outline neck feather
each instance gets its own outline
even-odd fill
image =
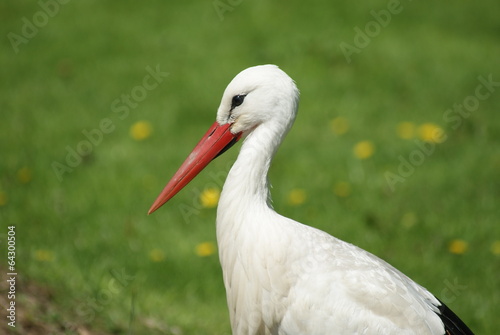
[[[219,208],[227,210],[231,207],[239,205],[243,201],[250,205],[267,205],[269,198],[269,190],[267,176],[271,162],[277,149],[281,142],[283,135],[278,133],[271,127],[265,124],[262,124],[246,137],[236,161],[230,171],[224,185],[219,204]]]

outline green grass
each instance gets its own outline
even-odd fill
[[[18,270],[21,277],[51,287],[56,315],[39,316],[50,322],[64,322],[104,332],[123,334],[230,334],[230,329],[218,256],[198,257],[193,249],[203,241],[215,241],[215,209],[199,209],[197,195],[204,187],[217,184],[237,154],[236,148],[215,161],[177,197],[152,216],[144,215],[155,197],[213,120],[224,88],[237,72],[255,64],[276,63],[295,79],[302,95],[298,119],[275,159],[270,177],[275,208],[281,213],[360,246],[390,262],[444,300],[478,334],[496,334],[499,328],[500,290],[500,257],[489,250],[500,238],[499,211],[500,181],[500,86],[455,130],[443,117],[445,111],[474,93],[481,76],[500,81],[499,2],[401,2],[402,9],[348,64],[338,45],[343,42],[353,44],[355,26],[362,28],[373,19],[369,11],[388,8],[386,0],[364,4],[292,1],[280,4],[261,1],[245,1],[224,13],[221,21],[211,1],[179,2],[70,2],[60,6],[58,13],[15,53],[6,35],[10,32],[21,34],[24,16],[30,20],[40,10],[39,4],[10,0],[0,5],[2,44],[0,75],[1,94],[0,171],[2,242],[8,225],[17,226]],[[449,136],[410,176],[391,193],[384,175],[387,170],[397,172],[400,156],[407,158],[418,148],[414,142],[397,137],[396,126],[403,121],[438,124]],[[67,146],[75,149],[85,138],[81,131],[96,129],[104,118],[110,119],[114,127],[71,172],[63,173],[61,182],[52,168],[53,161],[66,165]],[[112,110],[111,103],[143,83],[147,66],[158,66],[170,75],[122,119]],[[141,119],[153,123],[152,137],[136,142],[129,134],[130,127]],[[375,155],[362,161],[353,156],[353,145],[366,139],[375,143]],[[330,128],[331,119],[344,116],[351,126],[347,133],[337,137]],[[462,256],[449,253],[448,246],[453,239],[464,239],[470,247]],[[289,192],[298,187],[308,195],[304,204],[292,207],[288,202]],[[334,195],[333,188],[340,180],[351,184],[351,194],[344,198]],[[162,262],[153,262],[149,256],[152,249],[158,249],[166,256]],[[19,176],[24,167],[33,178]],[[187,220],[183,210],[192,209]]]

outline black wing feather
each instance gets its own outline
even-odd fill
[[[448,308],[445,304],[440,301],[441,305],[437,306],[439,310],[438,316],[440,317],[445,327],[445,335],[475,335],[456,314]]]

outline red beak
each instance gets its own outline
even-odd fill
[[[215,158],[224,152],[237,142],[241,137],[241,133],[236,134],[232,134],[230,130],[232,124],[228,123],[221,126],[218,122],[215,122],[206,133],[195,147],[191,153],[168,183],[152,205],[148,212],[149,215],[155,211],[179,192],[184,187]]]

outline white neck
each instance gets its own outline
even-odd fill
[[[267,180],[267,176],[271,161],[280,143],[274,139],[277,137],[274,130],[266,125],[261,125],[252,132],[245,139],[237,159],[230,171],[225,182],[219,203],[218,214],[222,211],[229,211],[235,207],[239,207],[238,210],[243,210],[249,206],[265,206],[267,203],[269,192]]]
[[[217,236],[220,250],[239,237],[242,225],[247,225],[255,226],[262,223],[257,218],[260,213],[272,211],[269,204],[269,190],[267,178],[267,174],[273,157],[289,127],[270,122],[259,125],[245,139],[237,159],[229,173],[222,191],[217,210]]]

